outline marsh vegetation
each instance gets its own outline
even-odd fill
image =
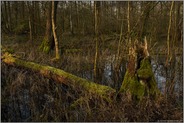
[[[64,78],[63,83],[58,83],[52,78],[46,77],[38,72],[21,66],[8,64],[1,59],[1,120],[13,122],[18,121],[30,122],[37,121],[43,122],[56,121],[58,122],[71,121],[75,122],[80,121],[110,121],[124,122],[137,121],[143,122],[150,121],[165,121],[169,120],[178,121],[183,121],[183,2],[160,2],[156,2],[135,1],[131,2],[123,1],[114,2],[110,1],[103,2],[79,1],[71,1],[67,2],[63,1],[56,2],[38,1],[40,2],[30,1],[19,1],[15,2],[5,1],[1,1],[1,10],[1,56],[8,52],[14,57],[22,60],[26,62],[32,62],[41,65],[51,66],[71,74],[89,81],[104,87],[108,87],[115,91],[115,93],[104,96],[82,89],[86,85],[79,86],[72,84],[64,84],[72,79]],[[159,93],[157,98],[152,98],[153,96],[143,88],[143,93],[140,100],[136,97],[137,92],[121,91],[121,87],[126,81],[125,77],[127,72],[133,65],[133,77],[141,76],[145,79],[152,77],[156,85],[153,85],[158,89]],[[149,53],[149,59],[148,63],[151,70],[151,74],[144,73],[138,74],[138,70],[145,67],[142,62],[148,57],[146,56],[138,60],[139,54],[134,55],[130,49],[143,46],[145,36],[147,40],[147,49]],[[141,82],[138,78],[131,82]],[[131,60],[131,55],[138,59]],[[130,90],[136,90],[133,85]],[[130,84],[130,80],[126,82]]]

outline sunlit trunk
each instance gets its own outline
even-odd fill
[[[56,22],[55,17],[54,17],[54,11],[55,11],[55,8],[56,6],[54,1],[52,1],[52,31],[53,31],[53,35],[54,35],[54,41],[55,41],[55,54],[56,54],[56,59],[60,59],[60,54],[59,54],[59,43],[58,43],[57,34],[56,34],[56,26],[55,26],[55,22]],[[56,1],[57,2],[57,1]],[[56,4],[57,4],[57,3]]]

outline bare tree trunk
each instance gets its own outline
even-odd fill
[[[119,69],[121,65],[121,62],[123,58],[121,57],[120,52],[122,48],[121,49],[121,44],[123,32],[123,20],[122,18],[120,33],[120,39],[119,37],[117,52],[116,61],[114,74],[116,81],[115,79],[114,86],[116,88],[118,88],[118,85],[119,81],[118,81],[120,77],[119,78],[120,69]],[[122,54],[124,53],[122,52],[121,52]]]
[[[18,1],[14,3],[15,7],[15,26],[17,26],[18,19],[17,21],[18,17]]]
[[[55,8],[55,4],[53,0],[52,3],[52,29],[54,37],[55,45],[56,58],[54,59],[58,60],[56,59],[60,59],[59,49],[59,45],[56,33],[56,28],[55,23],[56,21],[54,16]]]
[[[33,1],[32,13],[33,15],[33,25],[34,33],[33,33],[35,37],[38,35],[38,27],[39,26],[35,25],[35,22],[36,24],[38,19],[37,16],[38,11],[36,7],[37,2],[35,1]]]
[[[120,32],[120,38],[118,42],[117,56],[117,61],[119,61],[120,57],[120,47],[122,39],[123,31],[123,20],[122,20]]]
[[[40,2],[38,1],[35,7],[36,13],[35,15],[37,19],[36,22],[37,24],[36,29],[37,27],[36,31],[37,29],[37,35],[40,34],[41,30],[38,25],[41,25],[41,21],[40,12],[40,4],[39,6]]]
[[[181,29],[183,29],[181,25],[182,25],[182,18],[180,16],[180,11],[181,5],[182,3],[178,1],[177,3],[176,1],[176,28],[175,26],[176,29],[175,34],[176,32],[175,43],[177,43],[179,47],[180,43],[179,41],[181,40]]]
[[[8,13],[9,17],[9,21],[8,19],[9,25],[9,29],[12,30],[12,16],[11,12],[12,14],[11,10],[10,1],[8,1],[8,11],[9,15]]]
[[[64,7],[66,4],[64,1],[63,6],[63,12],[62,19],[63,17],[62,26],[62,30],[64,33],[65,29],[65,11]]]
[[[146,35],[146,31],[148,23],[148,21],[151,10],[155,9],[153,8],[159,3],[157,2],[152,2],[148,1],[150,2],[144,1],[142,5],[142,8],[144,4],[143,15],[141,27],[140,38],[138,39],[142,40]]]
[[[128,26],[127,24],[128,28],[128,38],[129,40],[130,32],[130,2],[128,0],[128,7],[127,11],[128,9],[127,14],[127,20]]]
[[[78,10],[79,12],[78,7],[79,9],[78,1],[75,1],[75,5],[76,15],[76,26],[79,31],[79,13]]]
[[[127,35],[127,39],[128,43],[127,41],[128,48],[131,44],[130,31],[130,1],[128,1],[127,14],[127,33],[128,31]],[[129,44],[129,45],[128,46],[128,44]]]
[[[73,2],[72,4],[73,1],[70,1],[70,14],[69,18],[70,22],[70,31],[73,36],[74,34],[74,30],[73,27],[74,29],[73,24],[72,9],[72,6]]]
[[[120,12],[120,5],[119,1],[116,1],[116,22],[117,24],[116,29],[116,33],[119,33],[119,26]],[[102,7],[103,8],[105,8],[104,4]],[[104,15],[104,13],[103,11],[105,10],[102,11]]]
[[[25,5],[24,1],[21,1],[22,7],[22,17],[24,21],[25,15]]]
[[[172,1],[170,10],[169,19],[170,17],[169,22],[168,28],[167,41],[167,54],[166,67],[168,64],[169,60],[171,60],[170,57],[171,59],[170,54],[171,54],[170,51],[170,33],[172,21],[172,14],[174,3],[174,1]]]
[[[43,50],[43,52],[48,53],[50,52],[51,48],[52,35],[51,30],[52,32],[51,16],[52,5],[50,1],[48,3],[47,1],[46,16],[47,20],[46,21],[46,27],[45,34],[44,38],[40,47],[41,50]]]
[[[94,67],[94,81],[96,82],[98,78],[98,71],[97,73],[99,65],[99,63],[98,65],[99,57],[99,47],[98,49],[99,45],[99,25],[100,19],[99,21],[99,16],[100,2],[99,1],[95,1],[94,4],[95,18],[95,43],[96,41],[95,46],[95,52]]]
[[[32,37],[33,33],[32,35],[32,28],[31,24],[32,26],[31,17],[29,14],[29,24],[30,36],[30,40],[31,42],[33,38]]]
[[[170,43],[170,34],[172,22],[172,14],[174,3],[174,1],[172,1],[170,9],[169,18],[168,32],[167,37],[167,57],[165,65],[167,68],[169,63],[172,59],[172,54],[170,48],[171,48]],[[166,76],[165,94],[166,97],[169,95],[166,93],[172,90],[169,90],[169,86],[170,82],[168,80]]]
[[[7,28],[9,32],[8,18],[7,3],[8,2],[4,1],[4,7],[5,12],[4,16],[5,14],[4,18],[5,16],[5,20],[6,30]]]
[[[27,2],[27,6],[29,13],[29,34],[30,38],[29,36],[30,39],[28,40],[32,41],[33,40],[33,36],[32,25],[32,20],[31,7],[31,2]]]

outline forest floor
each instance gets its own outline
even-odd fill
[[[120,101],[115,101],[111,104],[109,104],[97,97],[83,93],[76,89],[77,93],[73,91],[73,88],[60,86],[62,85],[55,84],[50,80],[38,75],[34,72],[16,68],[13,68],[1,63],[2,69],[2,99],[1,103],[2,109],[2,120],[5,121],[167,121],[183,121],[183,103],[177,101],[174,95],[167,100],[164,97],[155,102],[151,102],[149,99],[145,99],[137,105],[133,102],[129,102],[126,97]],[[26,35],[16,36],[2,35],[1,42],[2,47],[7,49],[22,59],[35,62],[40,64],[49,65],[63,70],[87,79],[92,80],[94,58],[95,52],[95,44],[92,36],[75,36],[63,35],[60,44],[61,59],[57,62],[50,60],[55,57],[54,51],[51,51],[48,55],[39,50],[43,37],[38,37],[31,42]],[[101,48],[100,57],[100,65],[103,69],[107,60],[107,56],[111,56],[117,53],[118,42],[119,40],[117,36],[111,36],[103,35],[100,50]],[[165,42],[160,42],[156,44],[150,42],[150,55],[157,54],[166,54],[166,46],[167,46]],[[121,43],[121,48],[126,60],[127,54],[127,50],[123,40]],[[69,105],[76,101],[79,97],[82,101],[76,107],[72,108]],[[176,54],[182,54],[183,48],[180,44],[175,49]],[[12,114],[15,110],[16,114]],[[125,70],[126,65],[124,65]]]

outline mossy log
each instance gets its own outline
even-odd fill
[[[84,90],[89,93],[94,94],[95,94],[104,98],[110,101],[112,96],[116,91],[110,87],[98,84],[82,78],[76,76],[66,72],[60,69],[55,68],[50,66],[41,65],[33,62],[30,62],[17,58],[11,54],[7,52],[5,52],[2,56],[1,58],[3,62],[9,65],[26,68],[30,69],[41,74],[42,75],[59,83],[61,83],[74,87],[79,87],[79,88]]]
[[[151,97],[149,98],[155,99],[160,93],[159,89],[158,89],[156,81],[154,75],[153,71],[152,73],[151,59],[148,52],[147,47],[147,42],[145,38],[145,44],[143,45],[138,45],[138,43],[136,42],[133,47],[129,49],[129,59],[126,73],[121,87],[119,92],[121,93],[124,92],[129,95],[130,98],[131,96],[131,99],[141,100],[144,96]]]

